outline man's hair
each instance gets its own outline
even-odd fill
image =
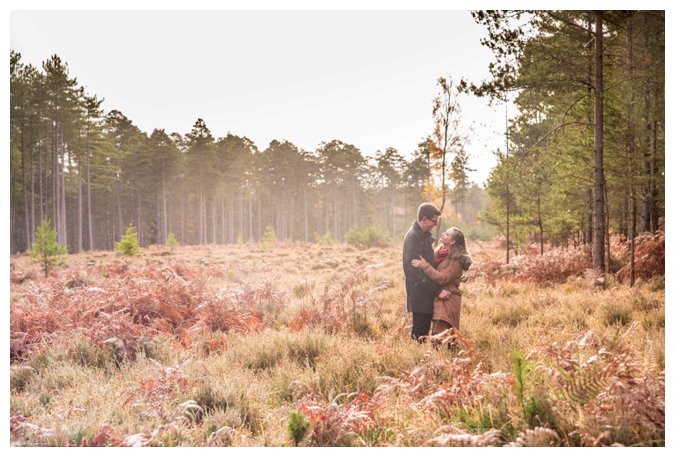
[[[430,220],[435,216],[439,216],[441,213],[439,209],[434,205],[430,203],[424,203],[419,206],[417,216],[417,222],[421,221],[425,217]]]

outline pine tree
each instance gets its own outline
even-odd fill
[[[35,240],[30,250],[30,254],[33,260],[43,266],[45,277],[48,277],[48,269],[50,265],[61,265],[65,260],[63,256],[68,252],[66,247],[56,242],[57,233],[52,227],[51,220],[47,218],[43,220],[39,227],[36,229]]]
[[[168,237],[167,235],[166,246],[172,251],[170,252],[174,252],[176,248],[180,246],[180,245],[174,235],[173,232],[169,232]]]
[[[127,255],[135,255],[140,252],[140,248],[139,248],[136,230],[133,224],[129,224],[124,235],[120,241],[115,244],[115,251],[122,254]]]

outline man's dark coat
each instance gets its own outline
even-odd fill
[[[408,312],[420,313],[432,313],[434,298],[440,291],[441,287],[432,281],[420,268],[416,268],[411,265],[411,260],[418,259],[422,256],[430,265],[435,266],[434,261],[433,242],[435,241],[429,232],[424,232],[416,220],[407,233],[404,239],[403,250],[403,268],[405,276],[405,281],[407,297],[407,308]]]

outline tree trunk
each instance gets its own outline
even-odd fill
[[[409,200],[408,202],[409,192],[409,188],[407,182],[406,183],[404,189],[404,224],[409,222],[408,221],[408,208]]]
[[[34,171],[33,158],[35,152],[34,149],[30,156],[29,164],[30,174],[30,183],[31,203],[30,232],[30,238],[28,244],[29,248],[34,240],[35,228],[35,175]]]
[[[53,122],[52,127],[52,170],[51,174],[52,196],[52,218],[53,226],[57,234],[57,242],[63,242],[60,238],[58,230],[59,226],[59,205],[60,201],[58,171],[58,155],[57,147],[58,149],[56,126]]]
[[[10,253],[14,253],[19,252],[16,245],[15,232],[15,228],[14,230],[16,220],[15,211],[15,204],[10,200],[10,222],[9,226],[10,246]]]
[[[167,204],[166,187],[166,182],[165,169],[162,172],[162,214],[163,218],[162,231],[162,243],[166,243],[168,237],[169,229],[169,221]]]
[[[324,221],[325,229],[324,234],[328,234],[330,230],[329,228],[330,226],[329,217],[327,195],[324,195]]]
[[[303,187],[303,201],[304,223],[304,236],[305,242],[309,242],[308,231],[308,218],[307,197],[306,187],[307,186]]]
[[[540,255],[544,255],[544,235],[543,222],[541,208],[541,204],[540,193],[537,197],[537,213],[538,223],[540,242]]]
[[[212,200],[212,242],[213,244],[217,244],[216,236],[217,230],[217,217],[216,200],[214,197]]]
[[[222,244],[226,244],[227,243],[226,226],[225,199],[224,195],[221,199],[221,236]]]
[[[388,214],[387,201],[385,187],[384,177],[383,175],[381,182],[381,188],[382,198],[383,220],[382,222],[384,227],[387,228],[389,227],[388,220]]]
[[[251,195],[248,195],[248,238],[249,240],[253,240],[253,211],[252,200]]]
[[[90,163],[91,158],[89,152],[87,155],[87,204],[88,226],[88,234],[89,242],[88,246],[89,250],[94,250],[93,228],[92,207],[91,182]]]
[[[261,217],[261,202],[260,191],[259,189],[256,193],[257,207],[257,239],[259,242],[262,238]]]
[[[391,203],[392,211],[392,236],[396,236],[398,230],[396,216],[396,185],[394,184],[392,188],[392,199]]]
[[[240,190],[239,195],[239,232],[237,238],[238,241],[244,242],[244,201],[243,190]]]
[[[83,202],[82,187],[81,166],[78,164],[77,170],[78,178],[77,206],[78,229],[77,232],[77,252],[83,252]]]
[[[181,239],[179,243],[184,244],[186,243],[185,234],[185,223],[184,210],[185,212],[184,203],[184,179],[182,175],[180,178],[180,235]]]
[[[162,221],[161,216],[162,218],[161,211],[161,195],[158,191],[155,196],[155,217],[156,223],[155,230],[156,244],[164,244],[162,240]]]
[[[610,271],[611,260],[610,241],[610,237],[609,226],[610,228],[609,215],[610,212],[609,207],[607,187],[606,182],[603,187],[604,187],[604,194],[605,216],[605,238],[606,248],[605,267],[606,271]]]
[[[505,183],[506,187],[506,264],[509,264],[510,258],[510,211],[510,191],[509,187],[510,179],[509,147],[508,126],[508,99],[505,103],[505,107],[506,127],[505,131],[506,137],[506,181]]]
[[[659,172],[657,161],[658,133],[658,120],[655,118],[652,123],[652,135],[650,165],[650,174],[649,178],[650,186],[650,193],[649,197],[650,205],[650,222],[651,220],[650,229],[653,234],[658,230],[658,222],[659,216],[657,204],[657,189],[656,182]],[[654,108],[656,109],[657,105],[656,102]]]
[[[635,239],[636,217],[635,205],[636,201],[634,193],[633,184],[631,178],[630,189],[630,211],[628,231],[629,243],[630,286],[633,287],[635,281]]]
[[[590,255],[591,261],[593,258],[593,232],[594,228],[593,221],[594,204],[593,197],[593,188],[589,187],[587,190],[586,220],[584,236],[585,245],[586,244],[591,246]],[[591,53],[589,51],[589,57],[587,61],[587,79],[586,83],[588,100],[594,100],[593,92],[594,88],[593,82],[594,78],[593,66],[594,64],[594,58],[590,57]],[[587,36],[588,40],[587,45],[590,51],[590,48],[594,42],[593,21],[589,18],[587,25]],[[592,121],[593,113],[592,114],[593,106],[589,102],[587,110],[587,121],[590,125]]]
[[[623,236],[627,236],[628,228],[627,230],[629,218],[629,197],[627,193],[622,196],[620,211],[621,215],[619,219],[619,234]]]
[[[116,227],[115,220],[116,218],[114,214],[114,210],[116,203],[115,204],[116,198],[116,191],[109,195],[110,200],[109,204],[112,209],[113,213],[110,217],[109,222],[111,238],[109,241],[108,246],[111,250],[114,249],[114,244],[117,239]]]
[[[337,194],[336,187],[337,186],[333,185],[333,239],[337,241],[338,239],[338,221],[337,200]]]
[[[287,216],[289,227],[289,240],[293,242],[295,236],[294,229],[296,198],[295,192],[293,193],[293,197],[290,201],[290,210]]]
[[[142,215],[141,194],[140,188],[137,192],[136,206],[137,222],[136,229],[137,227],[137,234],[139,245],[142,246],[144,245],[144,241],[143,232],[144,231]]]
[[[627,235],[629,242],[629,265],[630,287],[633,287],[635,280],[635,241],[636,219],[635,176],[635,140],[634,99],[634,92],[633,88],[629,88],[628,114],[627,118],[628,122],[628,136],[627,140],[629,165],[628,168],[628,182],[629,186],[628,199],[628,210]],[[627,76],[627,81],[633,81],[634,70],[633,49],[633,18],[629,18],[627,25],[627,60],[626,64]]]
[[[21,158],[22,180],[22,188],[23,206],[24,212],[23,216],[24,222],[24,251],[30,247],[29,240],[30,242],[30,229],[28,217],[29,217],[28,206],[28,197],[26,180],[25,163],[24,136],[23,128],[21,134]]]
[[[593,264],[597,276],[604,275],[605,271],[604,261],[605,257],[604,246],[605,231],[604,222],[604,179],[603,158],[604,146],[603,127],[604,123],[603,114],[603,94],[604,90],[603,79],[603,12],[598,11],[594,14],[596,18],[595,39],[595,106],[594,129],[594,201],[594,215]]]
[[[67,216],[66,184],[65,175],[65,134],[64,127],[62,124],[62,135],[60,144],[61,150],[61,160],[60,173],[62,182],[61,183],[61,194],[62,198],[61,207],[61,227],[63,244],[68,247]]]
[[[116,202],[118,217],[118,236],[122,237],[121,236],[124,232],[124,222],[122,210],[121,197],[121,184],[118,176],[115,182],[115,192]]]
[[[592,245],[593,241],[593,190],[590,186],[587,190],[587,200],[586,227],[586,231],[585,236],[586,244]]]
[[[208,244],[208,213],[207,206],[208,208],[207,199],[207,195],[206,188],[205,184],[202,184],[202,215],[203,221],[202,219],[203,238],[204,244]]]
[[[47,167],[45,164],[45,169],[43,174],[43,154],[41,145],[38,149],[38,168],[39,206],[39,219],[40,223],[44,220],[45,216],[46,205],[45,198],[45,189],[44,189],[46,178],[46,171]],[[45,159],[46,162],[46,156]]]
[[[203,193],[203,173],[200,172],[199,180],[198,195],[198,212],[197,216],[198,220],[198,244],[200,245],[204,244],[204,222]]]
[[[229,239],[230,243],[234,243],[235,239],[234,220],[235,209],[234,208],[234,201],[232,200],[230,201],[229,220]]]

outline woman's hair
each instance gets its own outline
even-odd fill
[[[463,233],[458,227],[452,227],[447,230],[452,230],[452,237],[455,242],[455,244],[450,248],[448,258],[459,259],[461,265],[464,270],[468,270],[472,263],[472,259],[466,249],[466,245],[465,238]]]
[[[453,240],[455,241],[455,245],[453,246],[453,250],[455,251],[457,256],[467,254],[465,238],[463,232],[459,228],[455,227],[451,227]]]

